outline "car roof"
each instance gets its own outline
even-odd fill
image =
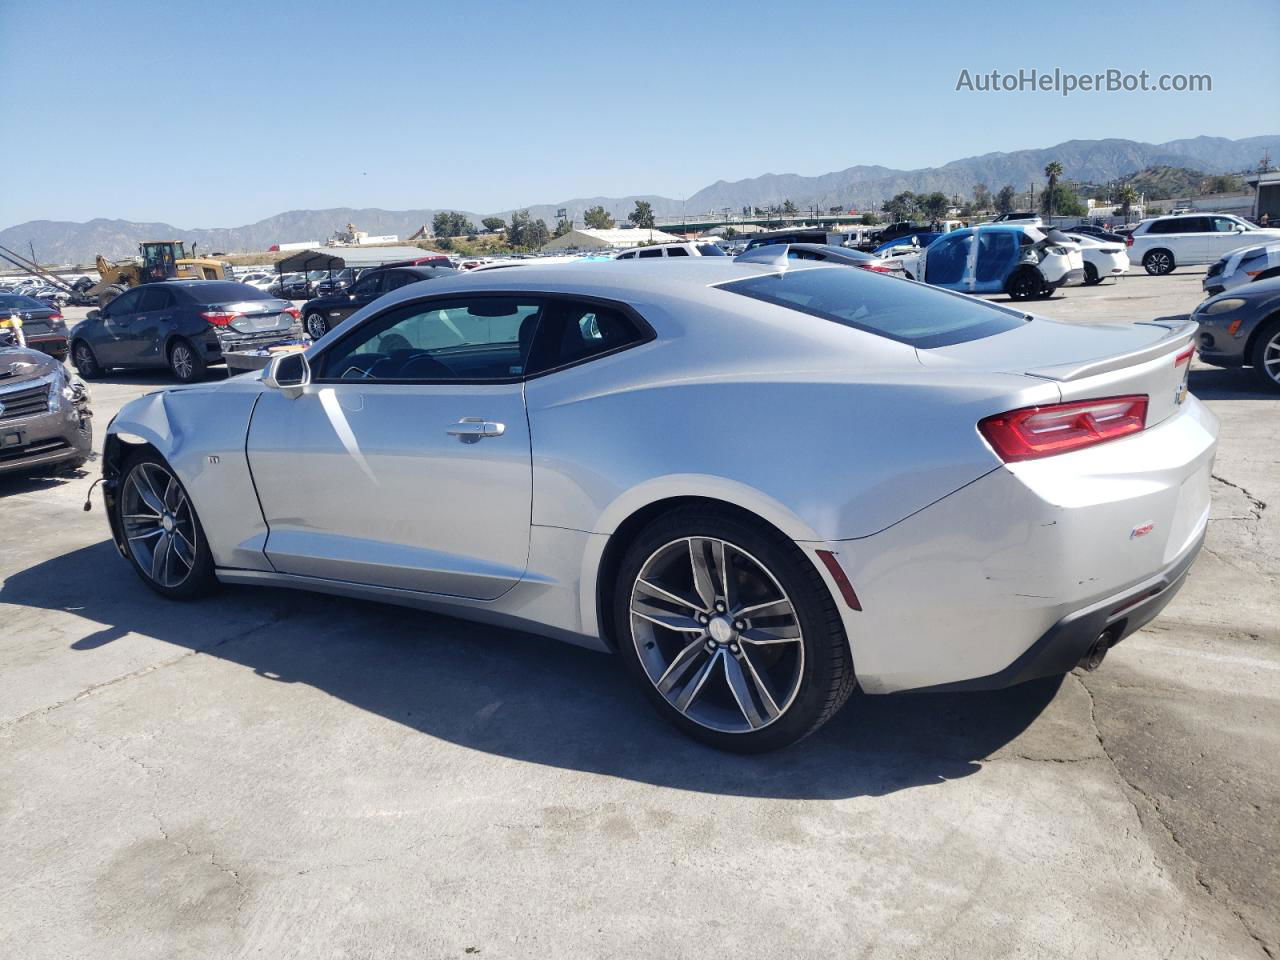
[[[433,279],[428,286],[408,285],[388,295],[378,302],[386,304],[449,293],[463,294],[474,291],[513,292],[577,295],[630,302],[644,302],[663,297],[700,300],[714,286],[734,280],[780,272],[782,268],[770,264],[740,263],[729,257],[694,257],[621,262],[616,260],[580,261],[564,264],[540,265],[535,263],[510,269],[459,273]],[[848,269],[843,266],[805,260],[805,266],[786,269]]]

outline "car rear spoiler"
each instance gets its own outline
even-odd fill
[[[1157,327],[1168,331],[1167,335],[1154,343],[1138,350],[1101,359],[1040,367],[1025,371],[1026,375],[1062,382],[1077,380],[1140,364],[1181,348],[1192,342],[1199,327],[1195,320],[1179,321],[1142,321],[1134,325]]]

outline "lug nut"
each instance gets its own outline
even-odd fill
[[[724,612],[725,608],[725,605],[723,601],[717,600],[715,604],[715,608],[717,611]]]
[[[746,627],[745,621],[739,620],[734,622],[734,628],[740,631],[745,629]]]

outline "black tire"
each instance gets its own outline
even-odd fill
[[[851,654],[836,603],[812,561],[791,541],[763,523],[719,508],[692,507],[676,509],[651,522],[628,547],[621,561],[612,599],[616,646],[625,665],[660,714],[690,737],[719,749],[743,753],[765,752],[794,743],[818,729],[844,705],[856,684]],[[637,632],[631,610],[636,581],[649,561],[681,540],[688,537],[715,539],[728,544],[736,554],[725,566],[760,564],[790,602],[801,636],[791,644],[752,648],[756,666],[768,671],[786,655],[796,659],[787,690],[774,685],[774,690],[789,697],[777,716],[762,726],[738,732],[716,729],[681,713],[658,689],[641,659],[640,646],[652,651],[659,642],[679,647],[703,639],[710,643],[711,627],[699,635],[651,628],[651,640]],[[726,700],[730,663],[724,664],[720,673],[709,673],[698,697]],[[746,663],[742,654],[720,651],[725,658]],[[743,708],[738,720],[749,724]],[[658,649],[650,658],[663,655]]]
[[[1006,291],[1010,298],[1016,301],[1024,301],[1044,296],[1045,286],[1043,279],[1038,270],[1031,268],[1023,268],[1016,271],[1008,280]]]
[[[1085,285],[1090,286],[1100,284],[1103,278],[1098,273],[1097,268],[1092,264],[1087,262],[1084,264],[1085,278]]]
[[[1249,360],[1255,377],[1265,386],[1274,391],[1280,391],[1280,316],[1276,316],[1265,322],[1258,332],[1251,349]],[[1268,367],[1267,360],[1272,361]]]
[[[105,372],[104,368],[99,364],[93,350],[85,341],[75,340],[71,348],[71,356],[72,362],[80,376],[87,380],[96,380],[103,376]]]
[[[1172,273],[1177,268],[1172,252],[1163,248],[1151,250],[1144,255],[1142,263],[1144,268],[1149,275],[1160,276]]]
[[[327,320],[323,314],[317,311],[313,311],[306,314],[304,321],[304,330],[312,340],[317,340],[324,336],[330,330]]]
[[[134,548],[132,540],[127,551],[130,563],[140,578],[155,592],[169,599],[186,601],[195,599],[211,592],[218,584],[214,571],[214,562],[201,524],[183,486],[167,463],[152,451],[142,450],[126,458],[122,466],[120,488],[116,493],[115,510],[117,527],[128,535],[130,527],[126,517],[126,509],[133,509],[129,487],[135,470],[144,465],[150,465],[173,478],[177,490],[186,501],[189,509],[190,528],[194,528],[194,552],[189,571],[180,583],[168,585],[156,581],[150,570],[144,569],[139,559],[140,548]],[[176,496],[165,502],[176,502]],[[162,490],[158,493],[163,497],[166,492]]]
[[[112,284],[102,289],[97,295],[97,303],[100,308],[105,306],[125,291],[125,286],[118,284]]]
[[[175,379],[182,383],[192,383],[203,379],[206,372],[206,363],[196,347],[187,339],[177,338],[170,344],[168,352],[169,367]]]

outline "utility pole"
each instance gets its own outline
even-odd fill
[[[32,262],[38,265],[38,261],[35,255],[34,247],[32,241],[29,240],[29,249],[31,253],[31,258]]]

